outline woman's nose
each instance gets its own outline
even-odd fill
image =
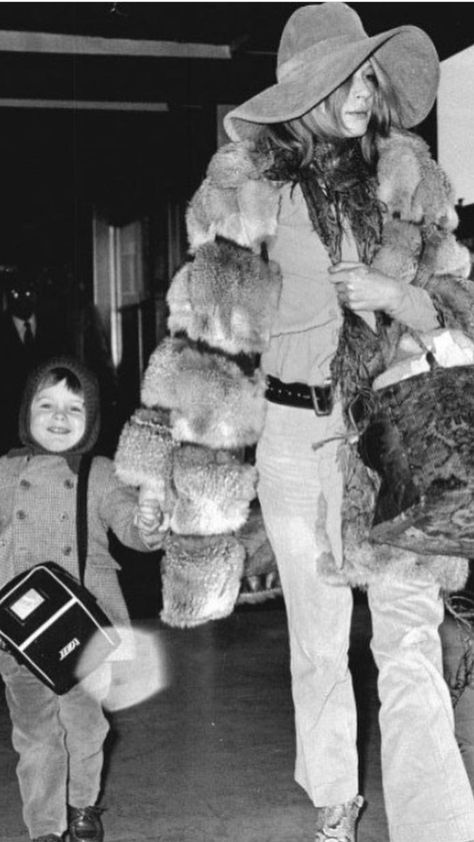
[[[352,91],[353,96],[360,99],[368,99],[372,94],[372,90],[368,82],[362,78],[354,79]]]

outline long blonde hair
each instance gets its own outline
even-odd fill
[[[287,157],[291,156],[296,167],[303,167],[309,164],[314,156],[315,145],[319,142],[333,142],[343,141],[345,137],[341,116],[341,110],[349,92],[352,81],[352,75],[315,108],[298,118],[283,123],[266,125],[259,138],[265,144],[267,140],[273,149],[282,151]],[[397,95],[389,79],[375,59],[371,58],[375,79],[374,97],[371,117],[367,131],[359,140],[363,158],[369,166],[374,167],[377,159],[376,136],[387,136],[391,126],[401,126]]]

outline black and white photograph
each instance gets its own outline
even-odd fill
[[[0,2],[0,842],[474,842],[474,33],[471,2],[152,2]]]

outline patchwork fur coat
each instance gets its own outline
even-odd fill
[[[265,417],[265,381],[258,361],[268,342],[279,302],[281,277],[278,265],[266,258],[266,246],[277,231],[281,184],[264,177],[273,161],[249,142],[228,143],[211,158],[206,177],[187,209],[190,260],[175,275],[168,292],[169,334],[151,356],[142,384],[142,405],[123,430],[115,460],[119,478],[132,485],[147,483],[172,520],[163,562],[164,596],[163,620],[174,625],[192,625],[229,614],[236,601],[251,533],[249,514],[256,487],[255,466],[244,458],[258,441]],[[372,264],[389,276],[424,287],[431,296],[444,326],[458,328],[474,339],[474,288],[469,280],[470,260],[468,251],[457,242],[453,233],[457,224],[451,188],[443,172],[431,158],[425,142],[412,133],[397,131],[379,142],[378,195],[384,207],[383,238]],[[342,442],[340,456],[345,467],[346,491],[343,515],[345,558],[343,570],[337,570],[328,548],[321,561],[326,575],[337,581],[366,586],[374,576],[411,576],[426,565],[446,590],[462,588],[467,574],[467,560],[442,556],[421,556],[386,546],[372,546],[367,538],[378,487],[376,476],[362,464],[353,441]],[[385,369],[402,343],[412,341],[396,321],[368,343],[358,327],[342,336],[336,364],[342,398],[348,401],[357,382],[357,371],[369,371],[371,379]],[[324,542],[324,512],[315,513],[315,521]]]

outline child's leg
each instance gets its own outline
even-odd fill
[[[446,613],[444,620],[440,627],[440,634],[442,643],[444,676],[452,692],[454,704],[454,712],[455,734],[472,788],[474,793],[474,688],[470,685],[464,686],[464,682],[469,680],[468,672],[473,669],[474,649],[472,638],[473,632],[468,626],[460,625],[450,614]],[[472,649],[467,646],[470,637]]]
[[[67,801],[73,807],[82,808],[95,805],[100,793],[103,762],[103,746],[110,725],[104,714],[101,702],[107,694],[110,687],[111,673],[111,664],[104,664],[82,682],[60,698],[60,718],[65,730],[67,751],[69,756],[69,783]]]
[[[24,821],[32,838],[50,834],[61,834],[67,829],[66,795],[67,767],[67,754],[64,741],[64,729],[59,719],[58,697],[37,679],[24,667],[19,666],[13,657],[0,652],[0,669],[6,688],[5,693],[12,723],[12,743],[19,756],[17,773],[22,800]]]

